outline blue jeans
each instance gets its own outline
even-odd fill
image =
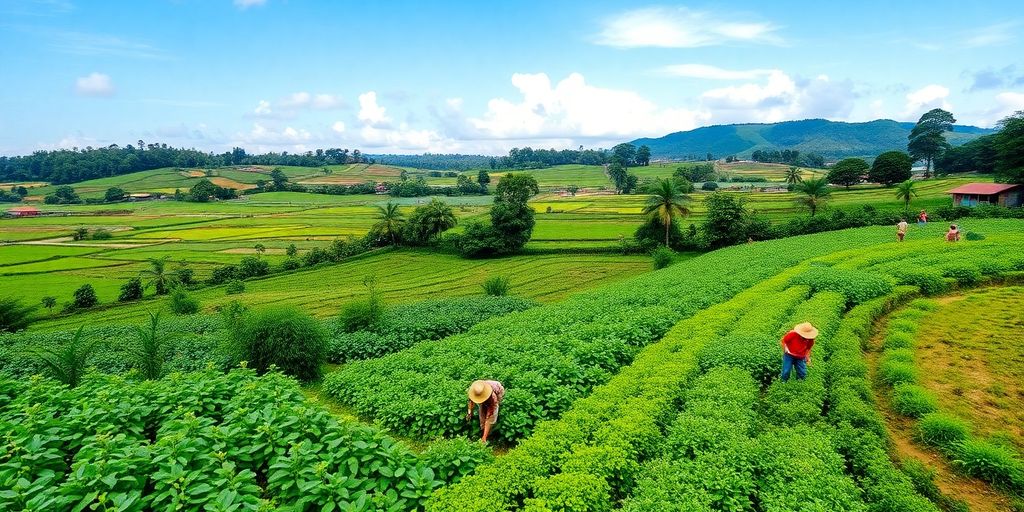
[[[807,374],[806,359],[804,358],[798,358],[787,353],[784,353],[782,360],[782,368],[781,377],[782,381],[788,381],[793,368],[795,365],[797,379],[801,380],[805,379]]]

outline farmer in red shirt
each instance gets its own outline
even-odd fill
[[[781,341],[783,349],[783,360],[781,376],[782,381],[788,381],[792,370],[795,365],[798,380],[803,380],[807,374],[807,364],[810,360],[810,353],[819,331],[810,323],[805,322],[795,326],[791,331],[784,335]]]
[[[506,390],[500,382],[492,380],[475,380],[467,390],[468,399],[466,421],[470,421],[475,406],[479,405],[479,417],[482,433],[481,442],[486,443],[492,427],[497,420],[499,408]]]

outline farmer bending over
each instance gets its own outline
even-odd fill
[[[466,421],[471,421],[474,405],[479,405],[479,417],[482,433],[481,442],[486,443],[493,424],[497,421],[499,408],[505,392],[505,388],[500,382],[492,380],[475,380],[467,390],[469,400]]]
[[[957,225],[953,224],[950,227],[945,237],[947,242],[956,242],[960,240],[960,233]]]
[[[904,241],[908,226],[906,220],[901,218],[899,223],[897,225],[897,238],[899,242]]]
[[[794,366],[796,367],[797,379],[802,380],[807,376],[807,365],[810,361],[810,353],[819,332],[812,324],[805,322],[795,326],[791,331],[784,335],[781,341],[783,349],[783,360],[781,376],[782,381],[787,381]]]

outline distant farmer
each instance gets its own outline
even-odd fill
[[[792,370],[795,365],[798,380],[803,380],[807,374],[807,365],[810,361],[811,350],[819,331],[810,323],[805,322],[797,325],[791,331],[784,335],[781,341],[783,349],[783,360],[781,376],[782,381],[788,381]]]
[[[951,224],[949,230],[946,235],[946,241],[951,242],[956,242],[960,240],[960,232],[957,225]]]
[[[927,223],[928,217],[927,213],[925,210],[921,210],[918,216],[917,221],[918,225],[924,225]]]
[[[500,382],[492,380],[475,380],[467,390],[469,400],[466,418],[466,422],[471,421],[474,405],[479,405],[479,417],[482,433],[481,442],[486,443],[493,424],[497,421],[499,408],[506,390]]]
[[[908,226],[906,220],[901,218],[899,223],[897,225],[897,238],[899,242],[905,241],[904,240]]]

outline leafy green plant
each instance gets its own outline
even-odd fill
[[[261,373],[267,372],[272,366],[303,381],[311,381],[320,377],[326,353],[325,334],[320,322],[292,307],[273,307],[245,314],[236,325],[234,332],[236,357]]]
[[[654,270],[658,270],[667,267],[672,264],[676,253],[666,246],[660,246],[651,253]]]
[[[27,353],[41,364],[46,370],[48,374],[56,380],[72,388],[78,386],[87,370],[87,363],[95,348],[98,340],[85,341],[82,335],[83,327],[79,327],[73,337],[61,347],[49,348],[33,347],[26,349]]]
[[[31,315],[34,310],[34,307],[22,305],[19,299],[12,297],[2,297],[0,300],[0,333],[5,332],[13,332],[21,330],[27,327],[31,322]]]
[[[509,278],[502,276],[491,276],[484,281],[481,286],[485,295],[497,297],[508,295],[511,287],[510,280]]]
[[[91,284],[85,283],[74,292],[72,304],[71,302],[72,309],[86,309],[95,306],[99,303],[98,298]]]
[[[892,401],[893,408],[896,412],[905,416],[914,417],[919,417],[925,414],[933,412],[937,409],[937,399],[934,394],[922,387],[917,385],[904,383],[896,385],[893,390]]]
[[[182,286],[176,286],[172,291],[168,300],[171,311],[180,315],[191,315],[199,312],[200,308],[200,302],[193,296]]]
[[[239,279],[233,279],[226,285],[225,290],[226,295],[233,295],[243,293],[245,290],[245,286],[244,282]]]
[[[984,480],[1004,489],[1017,492],[1024,490],[1024,462],[1009,448],[983,440],[969,439],[959,442],[956,451],[956,455],[953,462],[955,467],[967,474]]]
[[[917,424],[915,434],[916,439],[927,445],[950,451],[968,438],[970,434],[967,423],[952,415],[941,413],[931,413],[923,415]]]
[[[140,278],[136,277],[132,277],[120,287],[120,293],[118,299],[119,302],[126,302],[140,300],[143,296],[143,286]]]
[[[152,380],[157,379],[162,375],[164,362],[167,356],[167,347],[162,335],[158,330],[160,314],[149,313],[150,320],[148,328],[138,327],[137,332],[138,340],[133,352],[134,356],[133,367],[138,370],[144,379]]]

